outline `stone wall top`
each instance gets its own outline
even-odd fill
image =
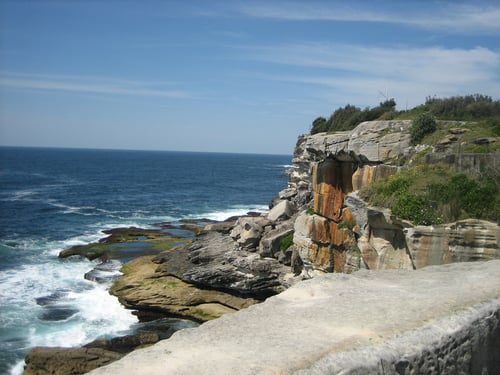
[[[500,308],[500,259],[487,262],[463,263],[429,267],[412,272],[391,270],[379,271],[362,271],[352,274],[330,274],[300,283],[262,303],[204,324],[197,328],[183,330],[149,348],[141,349],[110,365],[93,371],[91,375],[118,374],[289,374],[295,373],[308,374],[337,373],[341,371],[361,371],[365,373],[396,373],[396,369],[413,368],[415,372],[426,373],[432,369],[438,373],[451,368],[458,372],[473,369],[490,373],[499,370],[500,364],[497,358]]]

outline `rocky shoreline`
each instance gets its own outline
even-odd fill
[[[141,322],[166,317],[176,317],[202,323],[259,303],[286,290],[301,281],[326,273],[350,273],[364,269],[376,270],[385,269],[415,270],[431,265],[500,258],[500,230],[498,224],[480,220],[467,220],[435,226],[417,226],[393,216],[389,210],[370,206],[357,195],[358,190],[374,181],[395,174],[419,149],[409,145],[411,120],[377,121],[363,123],[350,132],[300,136],[294,152],[294,167],[288,171],[289,184],[271,203],[267,214],[252,213],[220,222],[203,221],[184,223],[182,228],[163,223],[153,230],[131,228],[112,231],[109,237],[99,243],[63,251],[60,256],[85,256],[90,259],[103,259],[102,264],[85,276],[96,281],[114,279],[110,292],[126,307],[135,311]],[[122,274],[118,279],[111,263],[115,259],[130,259],[121,269]],[[27,357],[26,363],[33,365],[36,351],[47,358],[50,351],[36,347]],[[40,371],[35,373],[67,374],[58,370],[55,361],[49,372]],[[444,159],[447,150],[432,150],[438,159]],[[89,348],[79,348],[84,351],[83,361],[97,363],[88,359]],[[104,360],[110,362],[114,355],[108,355]]]

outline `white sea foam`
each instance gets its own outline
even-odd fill
[[[97,233],[69,239],[65,241],[43,242],[39,240],[20,243],[16,246],[23,246],[25,252],[32,252],[24,264],[0,272],[0,325],[3,329],[12,331],[16,338],[22,338],[26,349],[35,346],[77,346],[93,340],[100,336],[121,334],[138,320],[119,303],[117,299],[109,294],[104,286],[84,279],[83,275],[94,267],[95,263],[80,258],[58,259],[54,253],[71,244],[80,244],[104,234]],[[22,373],[23,361],[10,370],[13,375]],[[58,310],[68,311],[67,316],[57,317]]]
[[[205,214],[193,215],[192,214],[192,218],[204,218],[217,221],[223,221],[231,217],[236,216],[241,216],[246,214],[249,212],[257,212],[264,213],[268,211],[268,206],[247,206],[245,207],[236,207],[230,208],[226,210],[210,212]]]

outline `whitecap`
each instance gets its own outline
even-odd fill
[[[5,192],[1,193],[7,197],[3,198],[1,200],[13,202],[18,201],[34,201],[33,196],[37,194],[38,192],[34,190],[16,190],[18,191]]]
[[[203,218],[218,221],[222,221],[226,220],[231,217],[236,216],[241,216],[245,215],[249,212],[253,212],[264,213],[268,212],[268,207],[263,205],[259,206],[237,206],[229,208],[225,210],[196,214],[191,215],[187,218]]]

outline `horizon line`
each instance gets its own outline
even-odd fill
[[[7,148],[14,149],[38,149],[53,150],[98,151],[118,151],[135,152],[178,153],[187,153],[210,154],[221,154],[244,155],[258,155],[281,156],[293,156],[293,152],[289,154],[277,153],[242,152],[228,151],[210,151],[176,150],[152,149],[113,148],[104,147],[66,146],[45,146],[23,145],[10,145],[0,144],[0,148],[7,149]]]

